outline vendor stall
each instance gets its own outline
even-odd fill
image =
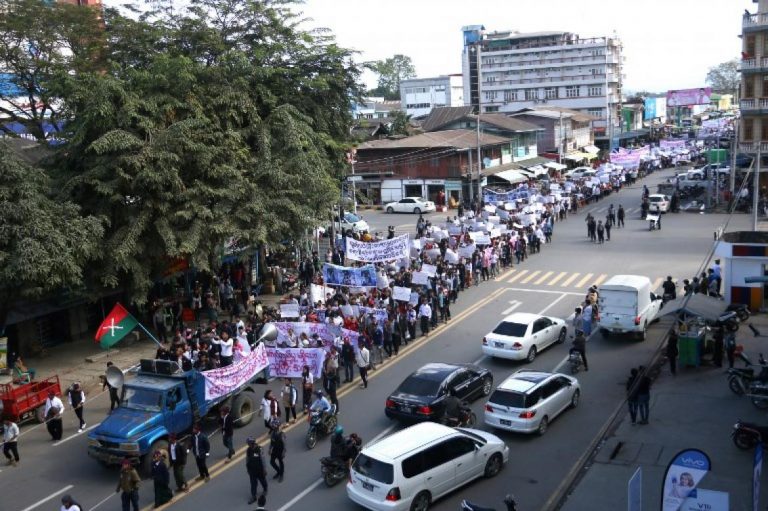
[[[701,365],[703,353],[712,352],[712,346],[707,345],[707,336],[710,331],[709,325],[716,323],[726,312],[727,304],[720,299],[700,294],[694,294],[686,296],[682,296],[665,304],[660,315],[677,314],[679,338],[678,343],[679,356],[678,361],[681,367],[688,366],[697,367]]]

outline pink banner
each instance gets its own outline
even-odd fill
[[[705,104],[710,104],[710,99],[712,92],[711,87],[707,87],[707,88],[672,90],[667,91],[667,107],[675,107]]]
[[[269,365],[266,349],[263,345],[259,345],[250,355],[243,357],[236,353],[236,361],[231,365],[217,369],[206,371],[201,373],[205,379],[205,400],[211,400],[216,399],[234,392],[239,387],[246,384]]]
[[[269,360],[270,370],[270,376],[279,377],[300,378],[305,365],[309,366],[311,372],[315,378],[321,377],[324,358],[327,351],[321,348],[267,348],[267,355]]]

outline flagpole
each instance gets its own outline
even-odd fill
[[[137,322],[138,326],[145,332],[147,336],[155,342],[159,347],[163,348],[163,346],[155,337],[144,325],[139,322]]]

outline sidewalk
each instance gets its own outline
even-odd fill
[[[627,483],[638,467],[642,467],[642,506],[644,510],[660,510],[662,483],[667,465],[678,452],[687,448],[698,448],[708,454],[712,463],[712,470],[703,480],[699,488],[730,493],[730,510],[752,510],[752,474],[753,452],[739,450],[733,443],[730,435],[734,424],[738,418],[763,424],[767,422],[765,413],[754,407],[746,397],[738,397],[729,390],[724,372],[727,368],[727,358],[723,368],[704,366],[697,368],[678,368],[677,376],[672,376],[666,364],[651,389],[651,404],[648,425],[632,425],[627,411],[617,427],[611,431],[593,458],[582,471],[582,477],[560,509],[565,511],[610,510],[627,509]],[[755,363],[761,351],[768,353],[768,339],[754,336],[745,324],[737,333],[737,342],[744,345],[745,351]],[[768,316],[759,314],[747,321],[768,337]],[[764,505],[768,497],[760,498]],[[737,367],[744,365],[737,360]]]
[[[114,349],[104,350],[91,338],[85,338],[77,341],[65,343],[47,349],[45,355],[26,359],[25,364],[36,372],[35,379],[40,380],[55,375],[59,376],[62,392],[77,380],[82,384],[87,394],[101,389],[101,376],[105,373],[106,363],[110,361],[124,371],[137,364],[141,358],[154,358],[158,346],[138,328],[117,344]],[[257,298],[266,306],[278,306],[283,295],[262,295]],[[10,383],[11,376],[0,376],[0,383]]]

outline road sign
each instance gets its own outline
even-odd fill
[[[629,480],[627,488],[628,494],[628,511],[642,511],[642,467],[638,467],[635,472]]]
[[[503,311],[501,314],[505,316],[508,315],[521,305],[522,305],[522,302],[515,300],[510,300],[509,303],[510,303],[510,307]]]
[[[363,176],[356,175],[352,175],[347,177],[347,181],[350,182],[358,182],[363,180]]]

